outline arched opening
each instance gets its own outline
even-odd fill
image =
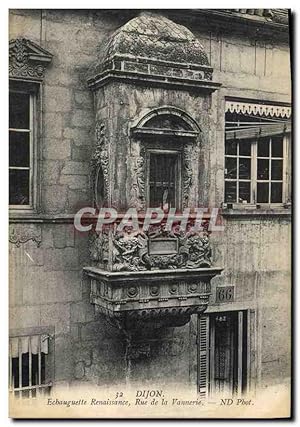
[[[142,159],[141,163],[145,165],[140,178],[144,179],[145,185],[145,189],[144,196],[146,205],[152,208],[159,207],[166,211],[172,208],[180,210],[188,204],[189,191],[193,180],[193,172],[189,154],[196,144],[200,133],[200,129],[195,120],[183,111],[175,107],[167,106],[153,110],[141,118],[131,130],[133,136],[139,141],[142,155]]]
[[[162,134],[166,134],[171,133],[180,136],[186,136],[197,137],[201,130],[194,119],[182,110],[171,106],[165,106],[152,110],[147,114],[142,117],[132,129],[132,133],[145,133],[150,130],[154,133],[160,132]]]

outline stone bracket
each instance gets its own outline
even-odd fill
[[[185,269],[130,272],[109,272],[95,267],[85,267],[84,271],[90,279],[90,302],[95,305],[95,310],[130,327],[135,326],[134,322],[148,322],[157,321],[169,326],[183,325],[189,321],[191,315],[204,312],[208,305],[211,292],[210,280],[221,272],[223,268],[200,268],[192,270]]]

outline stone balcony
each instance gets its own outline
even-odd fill
[[[129,272],[112,272],[93,267],[85,267],[84,272],[89,276],[91,285],[90,300],[95,306],[96,312],[101,312],[110,318],[120,322],[127,327],[132,327],[137,323],[150,321],[161,322],[166,326],[178,326],[189,322],[191,314],[199,314],[205,311],[208,305],[211,288],[209,281],[223,270],[219,268],[173,269]]]

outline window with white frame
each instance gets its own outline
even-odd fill
[[[41,395],[49,394],[52,384],[50,376],[51,372],[49,359],[49,335],[45,334],[36,334],[27,336],[15,336],[10,338],[9,343],[9,390],[17,397],[34,398]]]
[[[291,107],[276,106],[263,104],[244,103],[235,101],[226,101],[225,130],[225,202],[234,204],[238,203],[247,204],[281,204],[289,201],[289,161],[288,157],[291,128]]]
[[[10,208],[27,210],[35,208],[36,186],[36,166],[35,127],[35,113],[36,93],[30,84],[27,91],[22,90],[12,85],[9,95],[9,202]]]
[[[17,213],[36,211],[39,203],[38,196],[39,193],[38,188],[38,171],[39,149],[37,142],[37,136],[40,130],[38,127],[40,120],[39,108],[38,101],[39,89],[44,79],[46,67],[51,63],[52,58],[52,54],[40,46],[28,39],[22,37],[10,40],[9,45],[9,165],[9,201],[10,209],[17,210]]]

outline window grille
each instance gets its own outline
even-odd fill
[[[150,207],[159,207],[165,210],[176,206],[176,204],[178,197],[177,193],[178,191],[178,153],[164,153],[163,151],[159,153],[150,153],[150,167],[149,176],[150,198]]]
[[[47,359],[49,352],[49,335],[41,334],[43,335],[20,336],[10,338],[9,345],[9,390],[17,397],[22,397],[33,398],[42,395],[49,394],[52,384],[48,377],[47,366]]]

